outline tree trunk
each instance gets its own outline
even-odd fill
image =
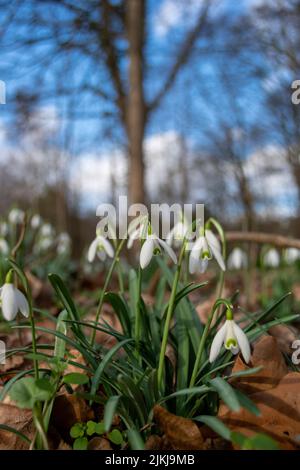
[[[143,72],[144,66],[143,59],[144,37],[145,7],[145,0],[127,0],[127,30],[129,46],[129,89],[126,110],[126,125],[128,140],[128,152],[129,156],[128,175],[128,192],[130,204],[135,203],[145,203],[146,198],[145,194],[144,179],[144,158],[143,143],[145,130],[146,116],[143,82]]]

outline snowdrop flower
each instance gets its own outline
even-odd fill
[[[225,263],[221,251],[221,245],[219,241],[210,229],[205,229],[196,241],[191,251],[189,262],[189,270],[191,274],[197,273],[198,272],[203,273],[206,271],[208,263],[212,258],[215,258],[221,269],[225,272]]]
[[[243,268],[246,268],[248,264],[247,256],[246,252],[241,249],[238,247],[233,249],[228,258],[228,262],[227,263],[229,268],[231,269],[235,269],[239,270]]]
[[[141,240],[146,238],[148,230],[148,223],[149,225],[148,216],[146,215],[141,215],[130,222],[128,229],[128,236],[129,236],[127,244],[127,248],[130,249],[133,245],[134,241],[137,239]]]
[[[146,268],[149,264],[153,256],[160,254],[164,251],[172,260],[177,265],[177,258],[175,253],[171,247],[163,240],[158,237],[157,235],[153,234],[148,234],[146,239],[142,247],[140,254],[140,265],[142,269]]]
[[[32,229],[36,229],[39,228],[42,222],[42,219],[40,215],[38,214],[34,214],[31,219],[31,227]]]
[[[60,255],[64,254],[69,252],[71,247],[71,239],[68,233],[64,232],[62,232],[58,237],[57,253]]]
[[[288,248],[285,250],[284,257],[287,264],[292,264],[299,259],[300,259],[300,250],[296,248]]]
[[[4,222],[0,222],[0,235],[1,237],[5,237],[8,233],[8,225],[7,223],[3,221]]]
[[[250,346],[248,339],[246,335],[240,327],[234,322],[232,314],[228,309],[226,316],[226,320],[222,327],[219,330],[214,338],[212,343],[209,357],[209,361],[212,363],[218,356],[220,352],[222,345],[224,345],[225,349],[230,350],[232,354],[236,355],[240,351],[246,363],[249,362],[251,353]]]
[[[50,223],[46,223],[42,225],[40,231],[40,236],[45,237],[52,237],[54,233],[54,229]]]
[[[189,228],[189,226],[186,220],[181,213],[180,216],[179,220],[170,231],[167,236],[166,239],[167,243],[170,245],[174,244],[175,248],[181,245],[184,239],[188,232]]]
[[[21,223],[25,220],[24,219],[25,214],[23,210],[17,208],[13,208],[9,213],[8,218],[9,222],[13,225],[16,225]]]
[[[263,260],[264,265],[267,267],[275,268],[279,266],[280,262],[280,256],[277,250],[273,248],[272,248],[264,255]]]
[[[87,255],[87,258],[90,263],[93,262],[96,256],[97,255],[100,260],[104,262],[108,255],[108,257],[113,258],[114,254],[114,250],[110,242],[102,235],[98,232],[95,239],[92,242],[89,247]]]
[[[5,320],[10,321],[14,320],[19,310],[26,319],[29,315],[29,307],[28,302],[26,298],[22,292],[13,285],[12,280],[12,272],[10,271],[6,277],[6,281],[4,285],[0,288],[0,297],[1,305],[3,316]]]
[[[4,255],[4,256],[8,255],[9,251],[9,246],[7,242],[4,238],[0,238],[0,254]]]

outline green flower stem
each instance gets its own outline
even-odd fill
[[[123,274],[122,267],[120,259],[118,259],[117,270],[118,268],[118,275],[119,285],[120,293],[123,294],[124,294],[124,287]]]
[[[136,347],[137,353],[139,348],[139,343],[141,335],[141,314],[140,301],[141,297],[142,277],[142,270],[140,266],[139,265],[138,276],[138,286],[137,299],[135,317],[135,333]]]
[[[227,308],[227,312],[231,312],[232,306],[226,299],[218,299],[215,303],[206,324],[200,341],[194,366],[189,386],[191,389],[195,384],[199,367],[204,349],[205,345],[205,341],[206,341],[213,318],[216,312],[222,304],[226,306]]]
[[[37,447],[45,450],[49,450],[49,448],[46,433],[44,428],[43,419],[43,418],[39,404],[36,404],[33,410],[33,418],[34,422],[37,432],[37,440],[36,438]]]
[[[36,333],[34,316],[33,309],[32,298],[31,291],[28,284],[27,291],[27,297],[29,308],[29,318],[31,327],[32,337],[32,346],[35,357],[36,357],[37,353]],[[34,367],[35,379],[39,379],[39,368],[38,361],[36,358],[32,361],[34,362]]]
[[[187,240],[184,239],[181,251],[180,253],[177,267],[173,282],[167,313],[164,328],[162,341],[160,354],[159,358],[158,373],[158,386],[160,390],[162,388],[162,384],[164,364],[164,360],[167,346],[168,336],[173,312],[177,289],[180,277],[181,270],[185,252]]]
[[[116,265],[119,261],[119,255],[124,244],[126,240],[125,237],[119,244],[117,248],[111,265],[108,272],[103,288],[101,292],[96,314],[95,323],[94,321],[95,326],[97,326],[102,309],[106,292]],[[91,346],[93,347],[95,342],[96,330],[97,329],[93,329],[91,337]]]

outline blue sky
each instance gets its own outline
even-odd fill
[[[124,140],[122,132],[109,115],[115,109],[104,100],[97,100],[89,93],[74,94],[70,97],[58,98],[55,93],[60,87],[79,86],[87,77],[90,84],[98,87],[99,79],[105,92],[110,94],[112,90],[109,76],[104,68],[73,52],[69,57],[52,59],[53,42],[51,38],[30,49],[20,47],[20,38],[28,32],[23,28],[8,31],[9,44],[3,51],[0,67],[0,78],[7,84],[7,104],[0,108],[0,117],[8,129],[14,106],[10,98],[17,90],[32,93],[41,86],[53,94],[44,94],[40,105],[55,111],[44,115],[44,119],[58,121],[58,144],[71,155],[73,161],[89,156],[90,166],[97,165],[96,160],[103,159],[102,172],[108,179],[107,162],[113,152],[119,156],[120,167],[125,166],[121,156]],[[155,141],[155,149],[161,141],[162,154],[166,155],[166,145],[171,145],[170,136],[183,135],[187,140],[192,150],[210,147],[210,134],[217,134],[223,124],[238,130],[241,124],[246,130],[259,120],[264,125],[268,119],[264,104],[264,81],[255,79],[252,73],[252,65],[247,62],[248,50],[240,59],[224,51],[224,46],[229,39],[226,28],[220,27],[206,40],[200,39],[196,46],[198,53],[194,54],[178,76],[173,88],[167,95],[160,108],[152,117],[147,127],[146,144],[149,148]],[[204,0],[148,0],[147,40],[146,47],[147,66],[145,85],[146,97],[153,97],[162,84],[177,48],[188,29],[192,27]],[[222,16],[229,24],[234,24],[244,13],[248,14],[250,9],[261,0],[212,0],[211,18],[215,20]],[[243,139],[243,151],[246,157],[255,153],[257,144],[250,139]],[[270,129],[266,129],[258,145],[263,146],[273,143]],[[232,100],[227,99],[225,77],[230,83],[232,75],[236,81],[231,84],[233,95]],[[29,3],[23,2],[20,18],[28,13]],[[257,55],[257,65],[262,65],[268,79],[268,68]],[[36,36],[43,37],[47,34],[47,26],[36,32]],[[41,3],[41,11],[47,24],[47,7]],[[96,50],[97,45],[90,42],[89,47]],[[61,10],[62,19],[67,14]],[[69,117],[70,109],[75,116]],[[126,68],[126,57],[122,66]],[[92,173],[88,167],[87,175]]]

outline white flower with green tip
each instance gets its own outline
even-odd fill
[[[175,253],[171,247],[163,240],[158,237],[157,235],[153,234],[148,234],[146,239],[142,246],[140,254],[140,265],[142,269],[146,268],[149,264],[153,256],[161,254],[164,252],[168,255],[175,264],[177,264],[177,258]]]
[[[112,246],[108,240],[103,236],[101,235],[97,235],[90,245],[88,250],[87,257],[88,261],[91,263],[93,262],[96,256],[102,261],[105,261],[107,257],[113,258],[114,254],[114,250]]]
[[[218,264],[223,271],[225,271],[225,263],[221,251],[221,245],[219,241],[212,231],[208,229],[203,229],[201,234],[195,242],[191,251],[189,262],[189,270],[191,274],[198,273],[198,272],[203,273],[206,271],[209,261],[215,258]]]
[[[225,323],[223,325],[217,333],[213,340],[210,351],[209,360],[211,362],[215,361],[219,354],[223,345],[224,345],[225,349],[230,350],[232,354],[236,355],[240,351],[246,363],[248,363],[250,360],[251,351],[250,346],[248,339],[246,335],[243,331],[233,320],[232,313],[228,311],[227,314]]]
[[[171,229],[166,238],[166,240],[169,245],[173,244],[176,248],[177,247],[181,245],[189,230],[189,226],[186,220],[183,216],[181,213],[179,216],[179,221],[175,223],[174,227]]]
[[[6,281],[4,285],[0,289],[0,295],[1,307],[4,319],[8,321],[11,321],[15,319],[19,310],[23,315],[24,317],[28,318],[29,314],[29,307],[28,302],[26,298],[22,292],[13,285],[12,280],[12,272],[10,271],[6,277]]]

